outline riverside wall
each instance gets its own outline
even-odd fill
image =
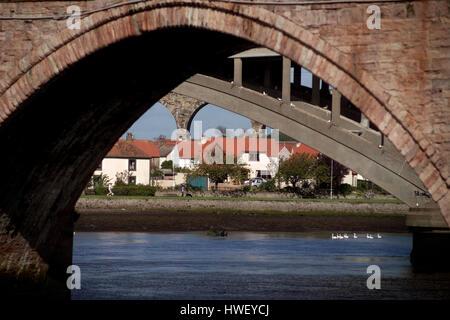
[[[349,212],[368,213],[396,213],[405,214],[410,210],[406,204],[400,203],[357,202],[320,201],[276,200],[239,200],[193,199],[187,198],[175,197],[173,198],[150,198],[146,199],[114,198],[80,198],[75,207],[76,210],[88,210],[103,209],[119,210],[123,209],[128,210],[139,210],[139,211],[159,209],[184,209],[193,210],[198,209],[202,210],[209,209],[213,210],[220,209],[251,211],[304,211],[308,212],[315,211]]]

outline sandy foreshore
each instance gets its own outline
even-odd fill
[[[321,213],[242,211],[207,209],[200,210],[184,209],[161,209],[143,210],[121,209],[76,209],[79,217],[75,225],[75,232],[104,232],[108,231],[129,232],[206,231],[212,229],[217,229],[229,231],[301,232],[310,231],[349,231],[394,232],[407,232],[404,215],[394,215],[384,214],[369,215],[349,213],[332,213]]]

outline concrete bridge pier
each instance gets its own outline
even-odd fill
[[[438,208],[429,207],[431,208],[411,209],[407,217],[406,223],[413,235],[413,247],[410,256],[410,261],[415,272],[446,272],[450,271],[450,241],[450,230]]]

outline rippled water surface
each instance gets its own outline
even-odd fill
[[[236,232],[224,238],[212,237],[200,232],[184,233],[76,233],[74,240],[73,263],[81,267],[81,289],[72,291],[72,299],[366,299],[441,299],[450,297],[450,274],[413,274],[409,261],[409,256],[412,246],[412,237],[408,234],[383,234],[381,239],[366,239],[364,234],[359,234],[358,239],[332,240],[329,233],[280,233]],[[381,290],[368,290],[366,284],[368,276],[366,268],[370,265],[378,265],[381,269]]]

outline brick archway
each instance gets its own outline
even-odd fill
[[[384,91],[367,72],[354,70],[351,57],[332,47],[327,42],[284,17],[262,8],[211,2],[182,0],[174,2],[142,3],[132,5],[126,5],[91,14],[82,20],[82,29],[76,32],[66,29],[55,35],[52,41],[43,44],[30,52],[0,85],[0,125],[14,116],[20,108],[30,100],[39,91],[69,67],[102,49],[131,38],[135,38],[160,30],[183,27],[208,30],[226,34],[249,41],[277,52],[309,70],[337,89],[356,106],[387,136],[415,170],[435,201],[437,201],[447,222],[450,223],[450,193],[448,189],[448,173],[438,169],[431,159],[429,149],[430,143],[417,127],[416,121],[408,112],[400,119],[394,110],[399,107],[390,105],[390,95]],[[56,197],[54,202],[63,201],[69,204],[74,200]],[[47,223],[63,223],[60,221],[50,221]],[[30,255],[29,260],[37,258]],[[25,248],[23,255],[28,254]],[[75,193],[72,198],[79,197]],[[47,237],[53,236],[47,233]]]
[[[444,174],[438,170],[426,153],[429,145],[421,133],[414,130],[416,126],[416,120],[408,114],[401,120],[395,116],[389,103],[390,95],[384,91],[367,72],[352,72],[353,68],[351,59],[302,27],[283,17],[262,8],[184,0],[178,2],[151,4],[147,3],[124,6],[93,14],[81,20],[83,28],[76,34],[67,29],[55,36],[53,43],[46,43],[32,52],[21,60],[20,66],[0,90],[0,121],[4,120],[37,89],[72,64],[93,52],[126,38],[138,36],[143,32],[148,32],[164,28],[184,26],[211,30],[230,34],[251,41],[280,53],[306,68],[336,88],[368,117],[389,138],[419,175],[424,184],[438,203],[445,218],[450,224],[450,195]]]

